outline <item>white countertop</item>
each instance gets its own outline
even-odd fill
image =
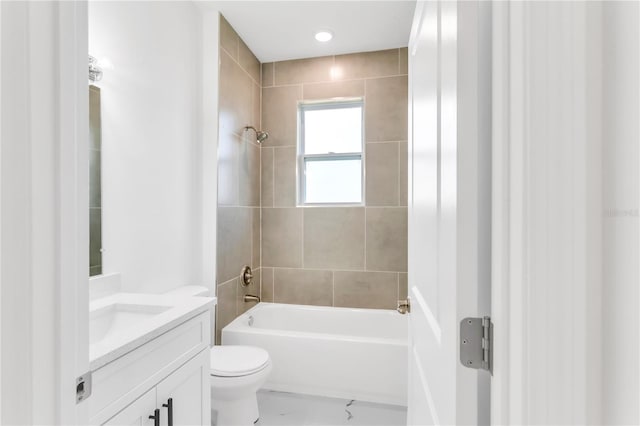
[[[214,297],[180,297],[165,295],[126,293],[117,293],[112,295],[91,301],[90,306],[90,318],[93,319],[99,312],[114,306],[123,306],[142,307],[147,310],[156,308],[163,311],[148,318],[120,328],[113,330],[100,340],[90,344],[90,370],[94,371],[155,338],[184,322],[212,308],[218,300]]]

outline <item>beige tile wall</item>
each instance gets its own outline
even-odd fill
[[[288,303],[373,308],[395,308],[397,300],[407,295],[407,166],[407,48],[269,63],[262,64],[262,125],[271,135],[261,146],[262,278],[262,300]],[[363,97],[365,105],[365,207],[296,207],[296,166],[297,106],[299,101],[329,99],[338,97]]]
[[[260,128],[261,112],[261,66],[257,59],[225,19],[221,16],[220,29],[220,83],[219,122],[218,177],[217,262],[217,290],[218,304],[216,310],[216,343],[220,344],[220,330],[253,304],[242,302],[244,294],[260,294],[260,175],[261,151],[253,132],[243,132],[244,126],[251,125]],[[249,287],[241,287],[239,277],[243,265],[250,265],[254,270],[255,280]]]

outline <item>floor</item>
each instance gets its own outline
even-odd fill
[[[260,413],[260,419],[257,425],[262,426],[304,426],[313,425],[334,426],[345,425],[368,426],[380,425],[389,426],[398,426],[406,424],[406,407],[332,398],[321,397],[271,391],[258,391],[258,402]]]

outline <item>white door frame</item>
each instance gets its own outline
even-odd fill
[[[88,370],[88,207],[88,153],[87,147],[88,124],[87,63],[87,2],[2,2],[2,78],[1,141],[2,177],[0,191],[2,212],[1,243],[2,341],[2,424],[88,424],[86,404],[75,404],[75,378]]]
[[[600,332],[599,284],[600,274],[600,166],[600,73],[598,4],[589,2],[495,2],[493,13],[493,111],[492,316],[494,324],[494,377],[492,383],[492,424],[576,424],[599,423]]]
[[[89,216],[87,207],[89,203],[89,178],[88,144],[89,122],[87,72],[88,40],[88,5],[86,1],[72,2],[59,2],[58,30],[60,87],[59,109],[60,113],[59,204],[60,289],[59,310],[60,355],[59,400],[59,421],[63,424],[88,424],[89,414],[87,402],[75,404],[75,378],[89,371],[89,280],[88,276]]]

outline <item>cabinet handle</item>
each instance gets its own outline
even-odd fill
[[[168,426],[173,426],[173,399],[171,398],[169,398],[166,404],[162,404],[162,406],[167,408],[168,410]]]
[[[155,409],[154,411],[154,415],[150,415],[149,418],[154,420],[154,426],[160,426],[160,411],[159,409]]]

